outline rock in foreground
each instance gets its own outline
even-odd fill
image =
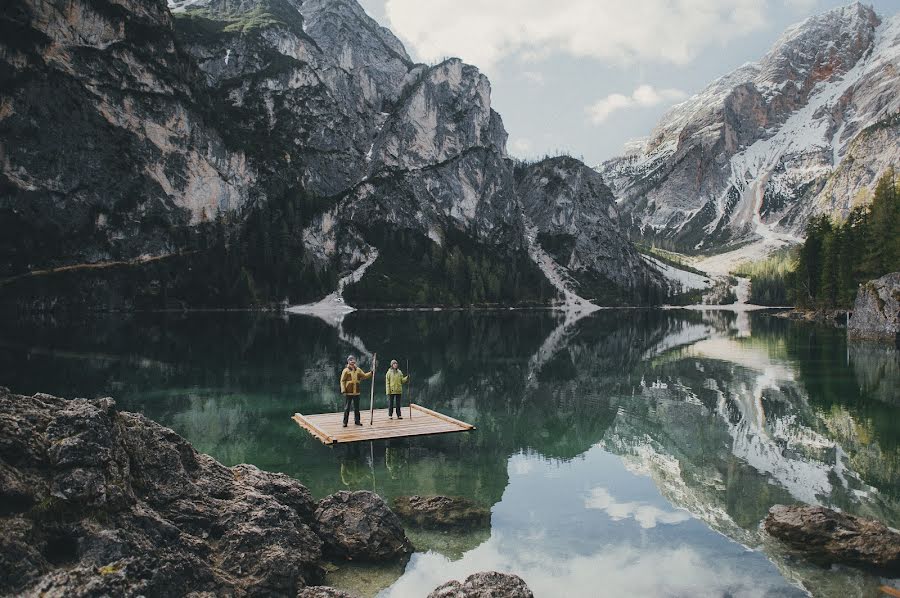
[[[533,598],[532,592],[521,578],[516,575],[491,571],[472,574],[463,582],[453,580],[440,586],[429,594],[427,598]]]
[[[117,411],[113,399],[67,400],[47,395],[17,396],[0,387],[0,595],[15,594],[51,596],[148,595],[183,595],[193,592],[236,595],[292,595],[305,586],[321,582],[323,575],[323,541],[316,532],[316,503],[303,485],[288,476],[264,472],[248,464],[229,468],[196,451],[176,433],[137,414]],[[374,550],[362,544],[345,553],[354,559]],[[374,510],[388,510],[383,501],[373,495],[368,502]],[[370,521],[369,539],[384,533],[377,521]],[[389,527],[392,538],[398,531]]]
[[[405,534],[398,518],[376,494],[366,491],[340,491],[322,500],[315,514],[317,532],[325,542],[328,550],[337,556],[350,559],[376,561],[384,561],[404,556],[412,552],[413,548]]]
[[[880,522],[838,512],[819,506],[796,506],[774,505],[763,523],[766,531],[792,548],[805,554],[810,560],[823,564],[835,563],[872,569],[893,576],[900,575],[900,535]]]
[[[490,510],[468,499],[461,497],[433,496],[398,496],[393,502],[395,511],[400,518],[425,528],[442,529],[464,526],[487,526],[490,522]]]
[[[848,325],[848,338],[880,340],[896,343],[900,340],[900,272],[894,272],[862,285],[858,291],[853,310],[853,314]]]

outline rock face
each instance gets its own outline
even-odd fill
[[[874,569],[892,577],[900,575],[900,534],[879,522],[836,512],[825,507],[777,505],[771,508],[763,524],[767,532],[797,550],[802,552],[810,559],[825,564],[838,563]]]
[[[0,287],[0,296],[26,296],[30,308],[45,308],[68,301],[126,309],[310,301],[334,291],[337,279],[373,260],[391,261],[393,255],[459,253],[445,269],[444,259],[409,265],[439,281],[460,262],[479,265],[484,277],[460,271],[456,293],[471,302],[499,302],[505,286],[518,286],[519,300],[541,301],[543,275],[530,259],[520,197],[528,185],[515,180],[501,117],[491,108],[489,80],[476,68],[453,58],[433,66],[414,64],[397,38],[370,18],[354,0],[211,0],[134,2],[12,0],[5,12],[20,35],[0,39],[0,150],[0,280],[40,272]],[[654,280],[625,240],[613,231],[600,239],[600,253],[590,258],[581,247],[575,265],[581,273],[639,272],[605,278],[612,294],[629,298],[635,281]],[[591,199],[603,202],[601,186],[581,186],[584,165],[571,159],[558,176],[572,175],[590,222],[598,212]],[[392,270],[376,263],[366,276],[390,279],[381,288],[409,288],[409,284],[390,285]],[[411,303],[414,297],[397,296],[394,303]],[[613,208],[603,205],[604,225]],[[491,280],[509,272],[508,280]]]
[[[113,399],[71,401],[46,395],[17,396],[0,387],[0,578],[0,593],[51,596],[86,595],[171,595],[198,592],[233,593],[237,595],[289,594],[323,579],[323,541],[316,532],[315,503],[305,486],[284,475],[267,473],[247,464],[229,468],[196,451],[181,437],[137,414],[116,411]],[[378,521],[371,520],[367,538],[396,537],[399,531],[393,524],[384,532]],[[374,549],[358,543],[346,552],[351,558],[364,557]],[[383,502],[373,496],[365,502],[376,512],[388,510]],[[341,507],[331,508],[337,518]]]
[[[451,528],[463,526],[487,526],[490,522],[490,510],[470,500],[463,497],[431,496],[414,496],[398,496],[393,502],[395,512],[402,519],[426,528]]]
[[[573,281],[573,287],[581,297],[595,300],[601,304],[616,303],[618,299],[633,303],[639,302],[639,296],[615,297],[629,291],[634,295],[644,290],[662,287],[664,283],[661,275],[647,264],[631,244],[625,241],[625,235],[620,226],[619,213],[612,193],[598,173],[577,160],[565,156],[548,159],[517,169],[517,189],[526,219],[532,226],[538,243]]]
[[[368,491],[341,491],[322,499],[315,513],[315,528],[329,551],[340,557],[357,560],[382,561],[398,558],[410,554],[413,549],[397,517],[377,495]]]
[[[666,114],[648,138],[632,144],[626,154],[599,166],[615,194],[632,230],[685,250],[693,251],[761,237],[773,246],[796,240],[813,214],[826,213],[844,215],[857,204],[868,201],[877,179],[900,158],[900,68],[900,15],[883,19],[861,3],[854,3],[807,19],[788,29],[760,62],[747,64],[716,81]]]
[[[848,325],[848,338],[882,340],[895,343],[900,343],[900,272],[894,272],[862,285],[859,290],[855,301],[852,316]]]
[[[506,574],[492,571],[476,573],[467,577],[463,583],[454,580],[440,586],[429,594],[427,598],[533,598],[532,592],[521,578],[513,574]]]

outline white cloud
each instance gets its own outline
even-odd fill
[[[509,143],[509,150],[515,155],[521,156],[530,153],[533,148],[533,144],[531,140],[526,138],[516,138]]]
[[[544,75],[540,72],[536,71],[523,71],[522,74],[524,78],[537,85],[542,86],[544,85],[545,81]]]
[[[658,105],[665,102],[673,102],[686,98],[687,94],[681,90],[669,88],[658,90],[649,85],[641,85],[634,90],[629,97],[620,93],[613,93],[587,107],[586,111],[594,124],[599,124],[605,121],[616,111],[633,107],[649,107]]]
[[[764,27],[768,10],[805,0],[615,0],[564,0],[556,3],[543,0],[495,0],[489,3],[478,0],[386,0],[385,11],[391,28],[422,61],[436,61],[448,56],[457,56],[485,70],[508,56],[534,59],[558,52],[580,57],[589,57],[613,64],[629,64],[641,61],[670,64],[687,64],[703,48],[712,44],[723,44]]]
[[[666,511],[654,506],[637,502],[617,502],[606,488],[599,487],[592,489],[591,493],[585,500],[585,508],[603,510],[614,520],[633,518],[644,529],[654,528],[658,524],[677,524],[688,520],[692,517],[685,511]]]

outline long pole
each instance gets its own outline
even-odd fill
[[[374,398],[375,380],[375,376],[377,365],[377,352],[373,354],[372,371],[373,374],[372,379],[371,389],[370,404],[370,426],[373,425],[374,417]]]
[[[409,418],[412,419],[412,413],[411,382],[411,377],[410,377],[407,392],[408,396],[409,408]],[[406,372],[406,376],[410,376],[409,361],[407,357],[406,363],[407,367]]]

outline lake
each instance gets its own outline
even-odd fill
[[[328,583],[363,594],[390,597],[421,596],[447,580],[490,568],[520,574],[538,596],[841,596],[876,596],[881,579],[846,567],[822,569],[795,558],[759,530],[768,508],[776,503],[818,503],[900,526],[900,361],[897,351],[878,345],[847,343],[843,330],[778,319],[767,314],[679,310],[602,310],[579,320],[552,311],[503,311],[355,312],[335,326],[312,317],[262,313],[116,314],[63,318],[49,317],[0,322],[0,383],[19,393],[45,392],[70,397],[114,396],[122,409],[137,411],[179,432],[198,449],[229,465],[245,462],[297,477],[319,498],[341,489],[372,489],[387,500],[406,494],[442,494],[468,497],[491,509],[490,527],[447,533],[407,530],[417,549],[406,566],[344,565],[328,574]],[[477,425],[476,432],[332,447],[323,446],[289,418],[293,414],[342,410],[337,378],[348,353],[357,354],[368,369],[370,350],[380,354],[375,399],[384,407],[383,372],[390,357],[409,364],[415,402]]]

